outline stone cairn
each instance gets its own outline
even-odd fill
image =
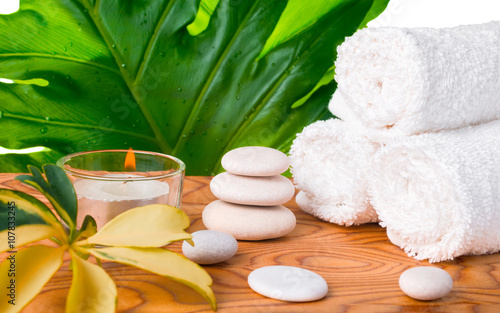
[[[292,182],[281,174],[289,168],[289,158],[283,153],[272,148],[252,146],[232,150],[225,154],[221,161],[222,167],[227,171],[215,176],[211,181],[210,186],[212,193],[220,200],[215,200],[205,207],[202,215],[203,223],[207,229],[228,233],[238,240],[263,240],[281,237],[289,233],[295,228],[296,222],[295,215],[287,208],[281,205],[287,202],[294,196],[295,190]]]

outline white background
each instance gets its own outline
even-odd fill
[[[385,11],[377,18],[368,24],[369,27],[389,26],[404,27],[448,27],[466,24],[475,24],[487,22],[494,20],[500,21],[500,0],[390,0],[389,4]]]

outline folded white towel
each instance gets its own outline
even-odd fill
[[[294,182],[297,188],[301,191],[295,199],[302,210],[319,218],[336,224],[348,226],[377,221],[377,216],[369,202],[367,193],[368,183],[368,175],[371,169],[374,154],[379,148],[379,144],[368,141],[366,137],[343,121],[335,119],[324,121],[318,121],[305,128],[294,141],[290,151],[290,160]]]
[[[368,135],[384,139],[396,136],[451,129],[487,122],[500,118],[500,22],[492,22],[484,24],[439,29],[421,28],[367,28],[358,31],[338,48],[338,56],[336,62],[337,99],[333,98],[330,104],[330,109],[334,115],[359,127],[369,129]],[[338,101],[341,96],[346,101]]]
[[[500,250],[500,121],[495,121],[487,124],[455,130],[400,138],[382,148],[376,156],[372,173],[370,187],[371,201],[381,221],[381,225],[386,227],[390,240],[416,259],[428,259],[432,262],[448,260],[461,255],[493,253]]]

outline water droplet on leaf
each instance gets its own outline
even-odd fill
[[[114,43],[112,46],[113,49],[116,49],[116,45]]]
[[[194,131],[192,129],[190,132],[191,135],[194,135]]]
[[[236,100],[240,100],[240,96],[236,96]]]
[[[40,129],[40,133],[45,134],[47,133],[48,129],[47,127],[43,127]]]
[[[207,135],[207,131],[203,131],[202,133],[203,135]]]
[[[183,91],[182,90],[182,88],[180,87],[176,90],[179,92]]]
[[[276,65],[274,62],[270,65],[273,67]]]
[[[121,66],[122,68],[126,68],[126,64],[122,63]]]
[[[223,126],[221,127],[226,128],[227,126],[227,124],[225,123],[221,125]]]

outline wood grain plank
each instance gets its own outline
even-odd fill
[[[278,239],[254,242],[240,240],[237,254],[228,261],[215,265],[203,266],[213,278],[213,289],[217,298],[220,312],[382,312],[475,312],[500,313],[500,254],[461,257],[449,262],[434,263],[450,273],[455,281],[453,291],[444,298],[434,301],[418,301],[405,296],[398,287],[399,275],[405,270],[415,266],[430,265],[425,261],[418,261],[409,257],[400,249],[389,242],[383,228],[374,224],[351,227],[343,227],[323,222],[301,211],[293,200],[284,205],[293,210],[297,218],[297,226],[289,235]],[[114,263],[106,262],[102,265],[114,280],[118,288],[118,312],[136,313],[177,312],[211,312],[209,305],[195,292],[183,285],[132,267]],[[323,300],[307,303],[290,303],[266,298],[253,292],[247,285],[247,276],[252,270],[269,265],[284,265],[299,266],[316,272],[325,278],[329,287],[328,295]],[[63,266],[46,285],[42,291],[22,312],[62,312],[71,282],[71,272],[68,268],[69,261],[67,255]],[[204,207],[215,198],[209,190],[210,177],[186,177],[184,189],[182,209],[191,217],[190,233],[204,228],[201,216]],[[38,193],[14,180],[14,174],[0,174],[0,186],[28,191],[39,197]],[[174,243],[168,248],[177,252],[181,252],[181,243]],[[6,258],[4,253],[0,259]]]

